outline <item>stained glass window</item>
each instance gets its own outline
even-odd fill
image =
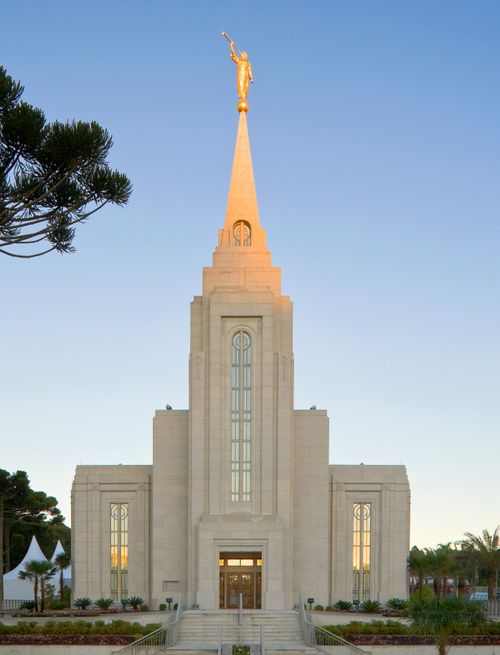
[[[231,501],[236,502],[249,502],[251,494],[251,444],[252,380],[252,358],[251,337],[247,332],[240,330],[233,335],[232,342],[231,369]]]
[[[233,244],[236,246],[251,246],[251,226],[247,221],[241,220],[235,223],[233,229]]]
[[[362,601],[370,599],[370,581],[371,559],[371,503],[353,503],[353,599]]]
[[[110,536],[111,594],[112,600],[120,600],[128,596],[128,504],[124,503],[111,503],[110,510],[111,525]]]

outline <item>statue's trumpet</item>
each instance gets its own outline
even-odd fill
[[[234,42],[225,31],[221,33],[230,43],[240,54],[241,56],[241,50],[236,46]]]

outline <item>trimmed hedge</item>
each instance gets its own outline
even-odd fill
[[[137,622],[131,623],[127,621],[119,620],[108,623],[101,621],[91,622],[78,620],[80,621],[63,621],[59,622],[53,621],[48,621],[44,624],[38,624],[34,622],[20,621],[16,625],[8,626],[0,623],[0,639],[5,635],[64,635],[68,636],[83,635],[126,635],[138,638],[148,634],[161,627],[161,624],[148,624],[144,626]]]
[[[394,635],[409,636],[415,636],[415,632],[412,626],[398,621],[387,620],[389,621],[375,621],[368,623],[357,621],[353,621],[348,624],[324,626],[325,629],[332,633],[342,637],[350,641],[357,635],[389,636]],[[472,626],[468,624],[458,625],[452,632],[453,635],[462,636],[500,636],[500,622],[492,621],[488,621],[477,626]]]
[[[52,645],[56,646],[69,645],[121,645],[125,646],[131,643],[135,640],[134,636],[120,635],[94,635],[90,634],[80,635],[55,635],[33,634],[4,634],[0,636],[0,645]]]

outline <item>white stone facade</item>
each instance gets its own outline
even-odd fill
[[[382,600],[407,595],[406,559],[409,548],[409,487],[404,466],[329,466],[329,421],[325,410],[294,410],[292,302],[281,294],[281,269],[272,266],[264,230],[260,226],[245,115],[241,112],[225,224],[220,232],[212,266],[203,270],[203,294],[194,298],[191,307],[191,351],[189,359],[189,410],[157,410],[153,423],[153,466],[77,466],[72,495],[73,589],[74,596],[109,597],[111,593],[111,504],[127,504],[128,527],[120,532],[121,564],[127,572],[126,591],[156,607],[168,597],[205,608],[231,607],[240,591],[249,607],[265,609],[290,609],[301,594],[325,605],[340,599],[353,599],[353,545],[361,538],[365,575],[360,597]],[[356,537],[353,532],[353,511],[372,516]]]

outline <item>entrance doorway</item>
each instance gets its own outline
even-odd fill
[[[262,556],[260,552],[221,552],[219,559],[219,605],[221,609],[238,609],[240,595],[241,593],[243,609],[261,609],[262,579]]]

